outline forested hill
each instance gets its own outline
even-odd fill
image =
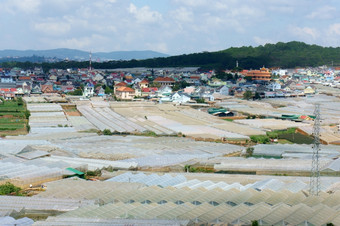
[[[226,68],[231,69],[235,67],[237,60],[239,64],[239,67],[247,69],[254,68],[259,68],[263,66],[270,67],[274,67],[289,68],[311,66],[330,65],[340,65],[340,47],[335,48],[331,47],[323,47],[315,45],[309,45],[302,42],[297,42],[293,42],[272,44],[267,44],[263,46],[253,47],[248,47],[230,48],[222,51],[214,52],[207,52],[188,54],[183,55],[140,60],[116,61],[112,61],[92,64],[94,68],[101,69],[126,68],[131,67],[148,67],[152,68],[161,67],[172,67],[195,66],[207,69],[219,69]],[[88,67],[88,62],[83,62],[66,61],[54,63],[41,63],[45,71],[51,68],[84,68]],[[20,63],[11,62],[7,63],[1,63],[1,67],[9,67],[16,66],[24,68],[31,67],[39,64],[27,63]]]

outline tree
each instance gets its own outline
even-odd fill
[[[204,98],[200,98],[195,100],[197,101],[195,102],[200,103],[205,103],[205,102]]]
[[[260,92],[255,92],[254,100],[255,99],[256,100],[261,99],[261,97],[259,93]]]
[[[77,89],[71,92],[68,92],[69,96],[70,95],[80,96],[84,94],[83,93],[82,89]]]
[[[249,90],[245,91],[245,93],[243,94],[243,98],[247,100],[251,99],[253,97],[253,93]]]
[[[113,92],[113,90],[108,86],[106,86],[105,89],[105,94],[112,94]]]
[[[15,193],[17,196],[21,190],[21,188],[15,186],[9,182],[4,183],[6,184],[0,185],[0,195],[7,195],[13,193]]]

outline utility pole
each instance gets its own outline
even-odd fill
[[[313,134],[314,140],[312,148],[313,148],[312,165],[311,171],[310,182],[309,194],[313,196],[318,196],[320,192],[320,166],[319,161],[320,141],[320,123],[321,119],[320,114],[320,104],[316,103],[314,113],[315,116],[313,130]]]

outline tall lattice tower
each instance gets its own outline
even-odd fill
[[[92,51],[90,51],[89,58],[89,71],[92,71]]]
[[[310,185],[309,193],[314,196],[318,196],[320,191],[320,168],[319,161],[320,141],[320,119],[321,121],[320,112],[320,104],[316,104],[315,107],[314,114],[315,116],[313,130],[313,135],[314,139],[313,146],[312,166],[311,170]]]

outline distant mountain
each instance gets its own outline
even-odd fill
[[[289,68],[327,65],[340,66],[340,47],[324,47],[315,45],[311,45],[301,42],[292,41],[287,43],[279,42],[275,44],[268,44],[255,47],[250,46],[234,47],[225,50],[214,52],[206,52],[178,55],[179,56],[157,57],[154,55],[144,55],[146,59],[138,59],[137,55],[133,55],[132,52],[123,52],[129,56],[128,59],[133,58],[137,60],[116,60],[101,62],[96,62],[96,53],[93,54],[93,62],[92,66],[97,69],[108,69],[121,68],[144,67],[152,68],[171,67],[199,67],[204,70],[217,69],[234,69],[237,61],[240,68],[247,69],[255,69],[263,66],[268,67],[272,67]],[[72,61],[68,55],[70,61],[63,61],[47,63],[42,64],[44,71],[47,71],[52,68],[58,68],[62,69],[73,68],[84,68],[88,67],[88,62],[82,62]],[[12,62],[7,61],[3,63],[0,60],[0,66],[5,67],[12,67],[31,68],[39,63],[29,63],[12,60]],[[78,58],[83,57],[83,59],[88,60],[88,53],[80,51],[84,55],[75,54]],[[105,53],[98,53],[98,56],[106,57]],[[109,55],[113,58],[117,58],[115,55]],[[120,59],[124,58],[118,54]],[[64,52],[61,48],[60,52]]]
[[[30,57],[35,56],[49,58],[57,58],[61,60],[67,59],[71,60],[80,61],[89,61],[89,52],[74,49],[60,48],[61,49],[41,50],[0,50],[0,58],[4,59],[5,58],[11,59],[12,62],[15,58]],[[120,60],[129,60],[134,59],[138,60],[145,59],[160,57],[165,57],[170,56],[162,53],[146,50],[148,51],[125,51],[103,52],[96,52],[92,53],[92,60],[95,61]]]

